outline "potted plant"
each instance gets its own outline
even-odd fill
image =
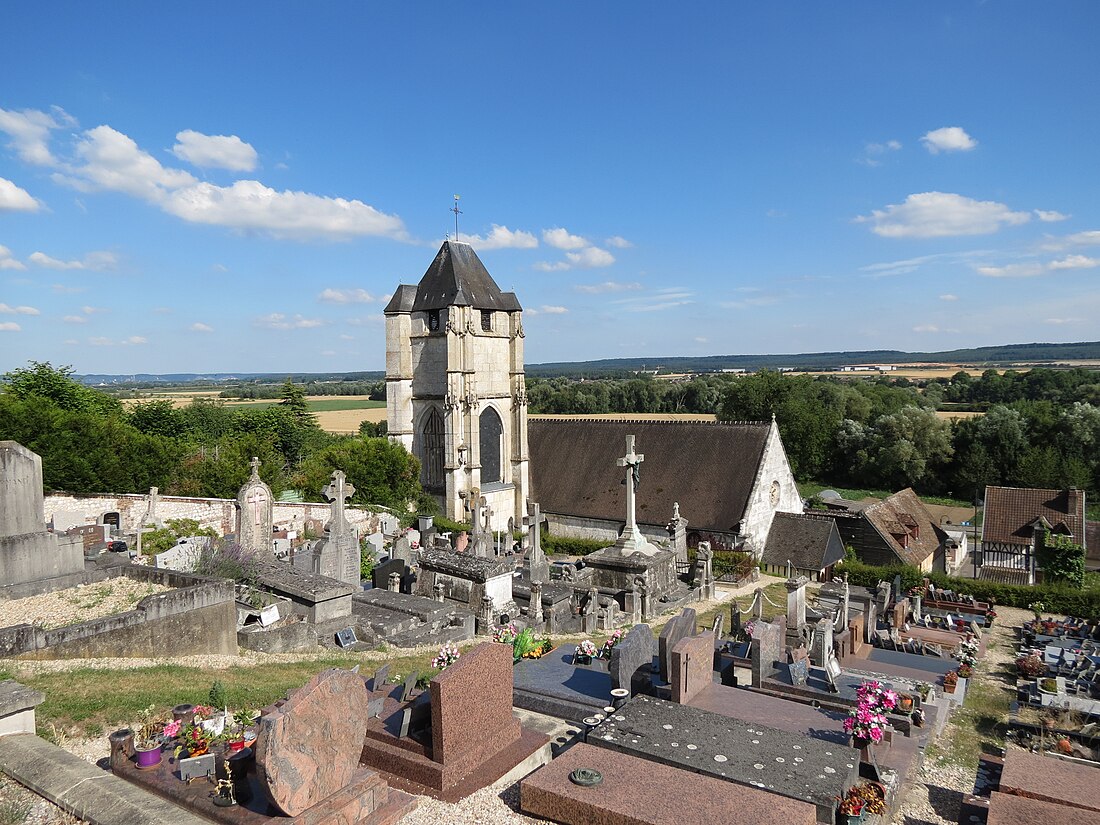
[[[956,671],[949,671],[944,676],[944,693],[954,694],[959,677],[959,673]]]
[[[841,801],[840,808],[840,812],[846,819],[847,825],[854,825],[863,821],[864,803],[858,796],[854,796],[850,790]]]
[[[914,687],[920,696],[922,701],[927,701],[929,695],[932,689],[931,684],[924,682],[917,682]]]
[[[899,694],[898,701],[898,707],[900,711],[907,713],[912,710],[914,702],[913,697],[905,694]]]
[[[251,710],[243,709],[234,713],[230,722],[227,726],[227,746],[230,754],[237,753],[246,747],[245,732],[252,726],[253,716]]]
[[[866,782],[853,787],[849,792],[849,796],[853,796],[863,803],[862,812],[863,816],[872,815],[882,816],[885,812],[885,788],[877,782]]]
[[[1042,612],[1046,609],[1045,604],[1041,601],[1036,601],[1029,604],[1028,607],[1033,613],[1036,620],[1040,620]]]
[[[1048,677],[1039,679],[1037,681],[1038,690],[1042,693],[1050,695],[1057,695],[1058,689],[1057,679]]]
[[[140,724],[136,729],[134,743],[137,767],[145,769],[154,767],[161,762],[161,747],[164,741],[164,733],[165,725],[156,719],[154,715],[155,706],[151,705],[141,711],[139,715]]]
[[[596,646],[591,640],[585,639],[576,647],[573,660],[574,664],[586,665],[590,664],[593,658],[598,656],[599,651]]]
[[[179,740],[180,744],[176,747],[176,758],[181,758],[199,756],[207,753],[213,740],[216,735],[203,726],[201,722],[196,722],[184,727],[180,733]]]
[[[857,707],[849,712],[848,718],[844,720],[844,729],[853,739],[854,747],[860,749],[881,741],[890,725],[885,714],[897,707],[898,695],[894,691],[886,688],[875,679],[863,683],[857,690]]]

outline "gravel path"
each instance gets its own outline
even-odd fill
[[[124,577],[118,577],[100,582],[10,601],[0,601],[0,628],[21,624],[39,624],[49,629],[100,618],[132,610],[143,597],[172,589],[167,586],[134,580]]]

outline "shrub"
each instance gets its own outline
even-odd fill
[[[587,539],[564,537],[543,533],[541,540],[541,547],[548,553],[566,555],[584,556],[609,546],[609,542],[591,540]]]
[[[1025,678],[1037,678],[1047,672],[1047,667],[1041,656],[1037,654],[1031,654],[1031,655],[1020,657],[1015,663],[1018,673]]]

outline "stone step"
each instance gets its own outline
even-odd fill
[[[374,810],[366,819],[361,821],[363,825],[394,825],[400,821],[419,806],[420,799],[415,796],[393,788],[389,788],[387,798],[384,804]]]

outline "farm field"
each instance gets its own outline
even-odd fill
[[[324,430],[338,434],[357,433],[361,421],[376,423],[386,420],[386,405],[384,401],[371,400],[365,396],[307,396],[307,402],[311,411],[317,416],[318,425]],[[224,401],[227,407],[247,406],[251,408],[262,408],[271,406],[280,402],[270,399],[252,400],[218,399],[218,391],[195,391],[153,393],[137,399],[126,399],[122,402],[128,407],[138,404],[156,400],[170,400],[176,408],[187,407],[195,398]]]
[[[936,416],[943,419],[953,420],[958,419],[968,419],[984,415],[985,412],[977,411],[936,410]]]

